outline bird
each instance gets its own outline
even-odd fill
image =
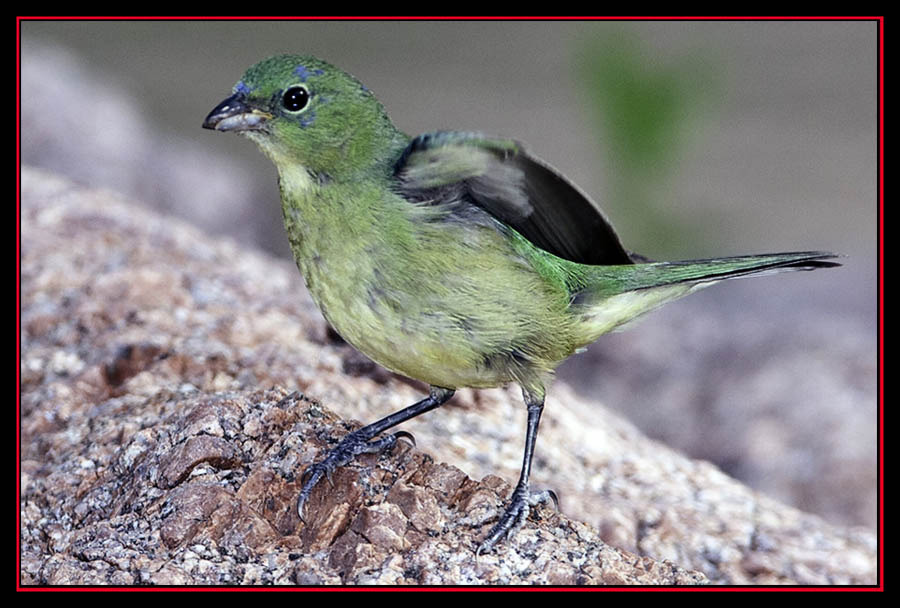
[[[547,389],[557,365],[605,334],[666,303],[723,280],[791,270],[809,270],[839,266],[832,252],[810,251],[750,255],[671,262],[654,261],[626,250],[602,209],[585,192],[517,140],[467,131],[435,131],[412,137],[398,129],[372,91],[348,73],[313,56],[288,54],[269,57],[248,68],[229,95],[205,117],[203,128],[238,134],[252,141],[276,166],[284,224],[293,257],[311,296],[327,322],[348,343],[389,371],[429,384],[428,395],[416,403],[350,433],[303,472],[296,510],[304,522],[304,507],[317,483],[359,455],[390,449],[404,433],[383,434],[403,422],[445,404],[459,388],[490,388],[515,383],[520,387],[528,415],[520,477],[496,522],[475,550],[477,555],[490,551],[521,528],[534,505],[557,499],[551,491],[533,492],[528,481]]]

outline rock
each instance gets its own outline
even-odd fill
[[[21,582],[32,585],[192,584],[196,585],[473,584],[615,585],[875,583],[875,536],[863,530],[838,527],[754,493],[708,464],[690,460],[645,437],[616,415],[578,398],[562,383],[552,387],[539,438],[533,481],[537,487],[551,486],[561,495],[561,511],[539,507],[515,537],[477,560],[474,553],[518,473],[525,414],[517,390],[461,391],[447,406],[403,426],[416,437],[418,449],[400,441],[390,452],[363,456],[314,489],[302,523],[296,512],[296,498],[304,469],[350,430],[421,398],[422,385],[353,363],[353,376],[343,371],[360,356],[328,335],[293,266],[206,236],[179,221],[131,206],[114,194],[84,188],[27,167],[22,172]]]

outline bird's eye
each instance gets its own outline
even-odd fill
[[[284,93],[282,99],[282,104],[285,109],[290,112],[299,112],[304,109],[308,105],[310,98],[310,94],[306,87],[300,85],[296,85],[287,89]]]

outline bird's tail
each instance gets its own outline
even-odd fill
[[[722,280],[761,275],[793,270],[808,270],[840,266],[834,259],[839,256],[826,252],[793,252],[789,253],[765,254],[675,262],[654,262],[629,265],[592,267],[584,289],[573,298],[573,307],[580,308],[587,344],[601,335],[620,327],[629,321],[670,301]]]

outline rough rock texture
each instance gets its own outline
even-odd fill
[[[604,336],[582,356],[571,358],[558,374],[584,397],[601,401],[624,415],[647,435],[696,458],[712,461],[732,476],[773,497],[838,524],[876,526],[878,473],[876,330],[833,303],[836,287],[826,271],[730,282],[678,302],[642,319],[637,328]],[[799,281],[805,286],[789,293],[758,293],[761,288],[776,291]],[[836,275],[847,277],[855,272],[849,266],[833,270]]]
[[[787,584],[875,584],[875,538],[864,530],[836,527],[752,492],[705,462],[692,461],[640,435],[633,426],[595,404],[581,402],[560,382],[550,390],[535,461],[534,485],[556,489],[561,498],[561,513],[542,507],[502,550],[476,559],[474,554],[519,467],[525,413],[517,390],[463,391],[440,410],[404,425],[417,439],[418,449],[401,442],[389,453],[368,456],[342,469],[313,493],[303,525],[292,509],[304,467],[361,421],[369,421],[419,399],[424,387],[386,373],[331,336],[307,296],[294,267],[210,238],[178,221],[128,205],[111,193],[93,191],[27,168],[22,175],[21,576],[22,584],[553,584]]]

